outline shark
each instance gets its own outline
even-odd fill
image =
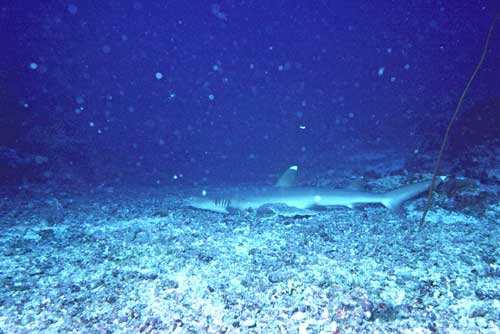
[[[219,193],[212,196],[204,191],[202,196],[196,196],[188,199],[188,207],[227,214],[236,210],[255,210],[268,205],[282,205],[300,210],[308,210],[320,207],[328,207],[341,206],[352,208],[360,204],[366,204],[377,203],[391,210],[396,210],[405,202],[415,197],[429,189],[432,181],[424,181],[402,186],[398,188],[382,193],[377,193],[343,189],[320,188],[295,186],[295,182],[298,166],[293,165],[285,171],[273,186],[268,186],[255,189]],[[441,178],[439,182],[445,179]]]

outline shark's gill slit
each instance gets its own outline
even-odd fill
[[[216,207],[225,208],[229,207],[230,203],[230,200],[225,199],[221,198],[218,198],[214,200],[214,203]]]

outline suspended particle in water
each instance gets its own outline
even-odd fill
[[[226,21],[227,19],[227,15],[223,12],[222,12],[219,4],[212,4],[211,7],[211,11],[214,16],[221,20]]]
[[[78,9],[78,8],[75,4],[71,3],[69,5],[68,3],[67,9],[70,14],[75,15],[77,13]]]
[[[163,74],[161,72],[157,72],[155,73],[155,77],[157,80],[161,80],[163,78]]]
[[[38,64],[34,62],[32,62],[33,63],[30,63],[29,67],[31,68],[29,69],[36,70],[38,68]]]

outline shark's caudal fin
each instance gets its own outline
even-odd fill
[[[400,207],[402,203],[422,193],[428,189],[431,185],[431,181],[425,181],[401,187],[383,194],[380,202],[387,208],[392,209],[396,209]],[[445,179],[443,176],[438,182],[444,181]]]

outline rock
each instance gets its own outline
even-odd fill
[[[44,229],[39,231],[38,232],[39,236],[43,239],[41,240],[49,241],[47,240],[53,239],[55,235],[54,230],[50,229]]]
[[[174,280],[170,279],[169,279],[165,281],[165,284],[166,288],[171,289],[177,289],[179,286],[178,282]]]
[[[475,322],[477,326],[484,328],[487,328],[488,327],[488,323],[486,319],[482,317],[477,317],[476,319],[475,317]]]
[[[158,274],[154,273],[143,273],[141,276],[142,279],[145,280],[154,280],[158,278]]]
[[[307,315],[303,312],[298,311],[293,314],[291,318],[294,320],[298,321],[303,320],[306,316]]]
[[[254,319],[246,319],[238,322],[241,327],[246,327],[251,328],[256,326],[256,323]]]
[[[470,315],[470,318],[483,317],[487,314],[487,310],[483,308],[475,308]]]
[[[285,276],[284,273],[275,271],[275,272],[270,273],[268,276],[269,281],[272,283],[277,283],[282,282],[285,280]]]
[[[75,284],[71,284],[69,288],[71,289],[69,290],[73,293],[76,293],[81,291],[81,287],[79,285]]]

